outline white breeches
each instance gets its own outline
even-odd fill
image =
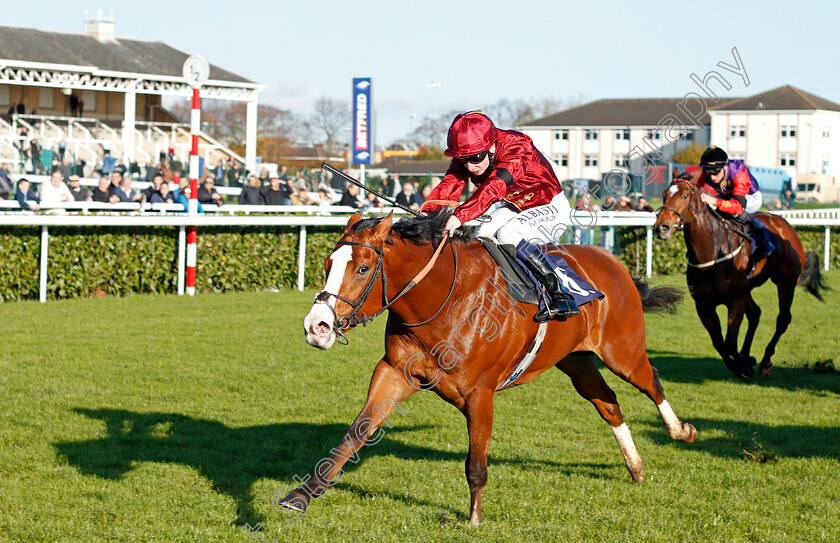
[[[746,202],[745,211],[750,214],[754,214],[758,211],[762,204],[763,199],[760,191],[745,196]]]
[[[476,236],[494,237],[502,244],[510,244],[515,246],[523,239],[535,244],[543,245],[548,243],[557,244],[565,231],[570,219],[570,206],[563,192],[554,197],[550,203],[520,212],[503,203],[496,204],[496,208],[490,212],[490,222],[482,223],[475,231]]]

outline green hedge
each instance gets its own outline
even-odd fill
[[[175,293],[177,289],[177,227],[51,227],[50,234],[48,280],[48,299],[60,299],[111,295],[124,296],[139,293]],[[210,227],[198,229],[196,288],[198,292],[221,292],[294,288],[297,283],[297,266],[299,239],[299,227]],[[0,270],[0,302],[39,298],[40,227],[0,227],[0,252],[5,260]],[[306,287],[320,288],[324,283],[324,261],[344,229],[335,227],[307,227]],[[632,274],[639,276],[645,274],[646,228],[622,227],[616,229],[619,256]],[[681,274],[686,272],[685,248],[682,233],[678,233],[667,242],[654,239],[653,270],[654,274]],[[824,227],[798,227],[797,231],[806,250],[814,250],[823,259]],[[840,267],[840,228],[832,228],[831,267]]]
[[[653,273],[661,275],[684,274],[687,268],[686,261],[686,249],[682,231],[675,233],[669,241],[658,240],[654,235],[653,260]],[[616,229],[619,257],[631,273],[638,276],[645,273],[645,264],[647,243],[646,238],[646,229],[642,227],[621,227]],[[817,253],[822,264],[824,247],[824,227],[805,227],[797,226],[796,230],[806,251],[811,250]],[[830,268],[840,267],[840,228],[831,228],[831,247]]]
[[[111,295],[122,296],[140,293],[177,293],[177,247],[178,229],[173,227],[50,227],[47,298],[58,299]],[[291,288],[296,287],[299,238],[299,227],[212,227],[198,229],[196,288],[198,292],[219,292]],[[0,269],[0,302],[39,298],[40,227],[0,227],[0,251],[4,256],[4,265]],[[319,288],[324,282],[324,259],[340,236],[342,228],[307,227],[306,286]]]

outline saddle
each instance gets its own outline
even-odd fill
[[[509,295],[517,301],[533,305],[542,306],[545,302],[545,297],[538,289],[539,281],[516,259],[516,249],[511,245],[498,245],[492,238],[479,237],[477,238],[498,265],[504,277]],[[562,257],[548,253],[546,256],[560,279],[570,292],[579,306],[604,297],[604,294],[595,289],[575,272]]]

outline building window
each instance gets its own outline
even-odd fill
[[[597,130],[586,129],[584,132],[584,136],[585,140],[597,140],[598,138],[598,134]]]
[[[554,160],[559,166],[563,167],[567,167],[568,165],[568,155],[554,155]]]
[[[791,137],[791,138],[796,136],[796,129],[795,125],[781,125],[781,137]]]
[[[584,166],[597,166],[598,164],[598,160],[597,155],[585,155],[584,158]]]
[[[728,155],[730,159],[745,161],[745,154],[743,153],[732,153]]]
[[[628,167],[628,157],[625,155],[614,155],[614,167],[624,168]]]
[[[659,140],[660,138],[660,132],[656,131],[657,132],[648,132],[647,136],[648,140]]]
[[[796,153],[781,153],[780,156],[780,166],[784,167],[785,166],[796,166]]]
[[[616,130],[615,137],[616,140],[629,140],[630,133],[630,129],[619,129],[621,130]]]
[[[830,138],[830,127],[826,126],[824,126],[822,130],[822,137],[825,138]]]
[[[822,159],[822,173],[827,173],[830,163],[829,155],[827,154],[823,154]]]
[[[694,132],[692,131],[686,131],[684,134],[684,139],[687,141],[693,141],[694,139]]]
[[[568,140],[568,136],[569,132],[566,128],[562,130],[556,131],[554,135],[556,140]]]
[[[745,137],[746,128],[745,125],[731,125],[730,128],[730,132],[729,136],[732,138],[739,137]]]

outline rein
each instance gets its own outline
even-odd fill
[[[316,296],[316,303],[324,303],[329,307],[334,316],[334,327],[337,337],[336,341],[347,346],[349,341],[343,332],[360,324],[365,325],[386,311],[394,303],[406,294],[424,278],[432,269],[449,237],[448,232],[445,232],[441,241],[430,260],[422,270],[392,299],[388,300],[387,275],[384,270],[384,243],[377,247],[373,245],[358,242],[346,241],[338,241],[337,245],[345,245],[365,247],[374,250],[378,256],[373,275],[356,301],[352,301],[340,295],[323,291]],[[382,275],[383,300],[383,308],[373,315],[359,314],[360,309],[368,299],[380,274]],[[453,292],[456,281],[458,268],[458,256],[453,244],[449,243],[455,263],[453,279],[448,295],[438,310],[429,318],[422,322],[413,324],[403,323],[406,327],[416,327],[427,323],[436,317],[447,304]],[[328,303],[331,296],[351,306],[352,310],[349,315],[338,318],[334,308]]]
[[[697,192],[697,188],[692,185],[688,180],[680,180],[684,181],[690,185],[692,189],[690,194],[688,207],[685,213],[685,216],[674,208],[667,206],[663,204],[656,212],[657,217],[663,210],[670,210],[678,216],[679,221],[675,228],[678,230],[682,230],[686,224],[696,219],[700,213],[707,208],[704,208],[698,211],[696,206],[692,208],[692,203]],[[693,211],[694,213],[690,218],[686,218],[688,213]]]

